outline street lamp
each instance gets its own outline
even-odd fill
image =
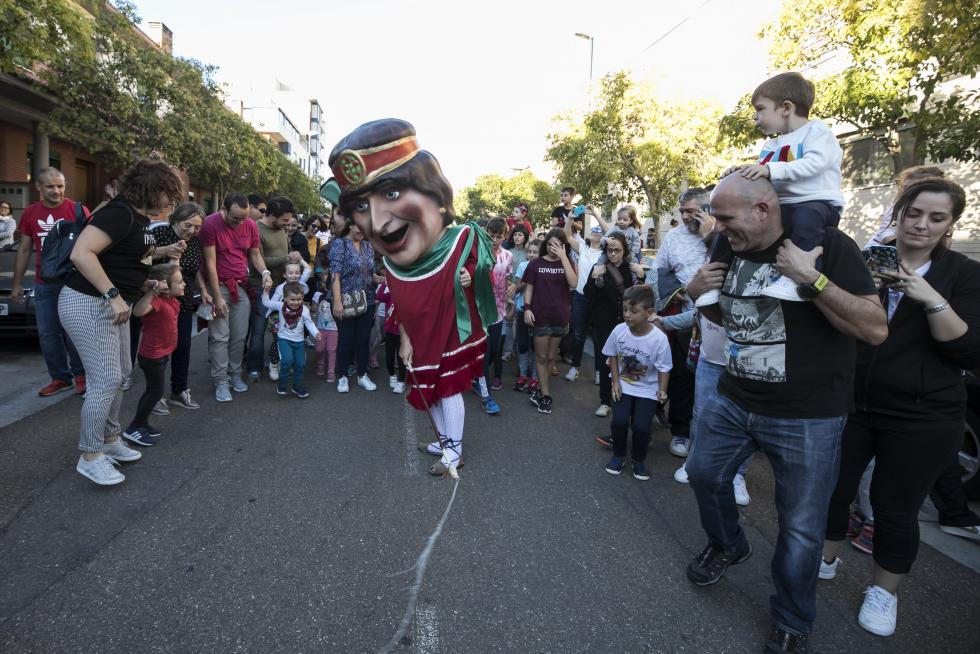
[[[590,57],[589,78],[591,83],[593,78],[594,44],[594,37],[583,33],[575,33],[574,36],[588,40],[590,43]]]

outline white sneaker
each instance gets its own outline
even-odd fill
[[[595,411],[595,415],[599,417],[604,417],[608,416],[611,410],[610,406],[605,404],[601,404]]]
[[[106,486],[115,485],[121,483],[125,480],[125,476],[115,468],[115,461],[111,458],[103,454],[90,461],[85,460],[84,455],[81,454],[75,470],[98,485]]]
[[[569,370],[565,375],[565,379],[570,382],[575,381],[579,376],[579,372],[576,367],[572,366]]]
[[[233,398],[231,394],[229,384],[227,383],[221,383],[216,386],[215,397],[217,402],[231,402]]]
[[[341,376],[337,384],[337,391],[340,393],[349,393],[349,384],[347,376]]]
[[[686,463],[676,470],[673,476],[675,481],[685,484],[689,483],[688,475],[686,469]]]
[[[406,383],[402,382],[396,381],[392,387],[393,393],[400,394],[404,392],[405,384]]]
[[[397,376],[393,375],[391,375],[388,380],[389,386],[389,387],[393,389],[398,382]]]
[[[740,474],[736,474],[733,480],[733,484],[736,504],[740,506],[748,506],[751,502],[751,498],[747,491],[745,483],[744,476]]]
[[[876,635],[883,636],[891,636],[896,629],[898,597],[878,586],[872,585],[865,590],[865,597],[858,616],[858,622],[866,630]]]
[[[710,290],[699,296],[695,302],[695,306],[698,308],[714,305],[719,303],[720,299],[720,291],[716,289]]]
[[[231,375],[231,387],[235,392],[240,393],[247,392],[249,388],[246,382],[242,378],[240,374],[236,375]]]
[[[134,379],[131,375],[124,378],[121,383],[121,390],[126,391],[130,389],[134,384]]]
[[[118,438],[113,443],[104,443],[103,453],[118,463],[121,462],[132,462],[138,460],[142,457],[142,453],[134,449],[128,447],[124,442],[122,438]]]
[[[837,570],[841,562],[840,557],[835,557],[833,563],[827,563],[821,554],[820,565],[818,576],[819,579],[826,580],[832,579],[836,576]]]
[[[168,406],[166,399],[161,398],[151,411],[152,414],[157,415],[165,416],[171,414],[171,411]]]
[[[271,363],[269,365],[269,379],[272,381],[278,381],[279,379],[280,365]]]
[[[959,527],[940,525],[939,529],[945,533],[980,542],[980,527],[976,526]]]
[[[357,385],[365,390],[370,391],[375,391],[377,387],[366,374],[365,374],[358,377]]]
[[[669,452],[674,455],[680,457],[687,457],[689,452],[689,438],[678,436],[672,438],[669,448]]]
[[[770,284],[761,291],[762,295],[786,301],[794,301],[801,302],[805,301],[797,292],[798,284],[786,276],[780,276],[777,280]]]

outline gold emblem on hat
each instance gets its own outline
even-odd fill
[[[346,150],[338,157],[337,166],[351,185],[359,185],[365,180],[367,169],[363,158],[358,152],[351,150]]]

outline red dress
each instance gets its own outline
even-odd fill
[[[412,278],[398,276],[389,265],[387,277],[388,288],[394,300],[396,316],[401,323],[413,347],[412,368],[408,376],[410,389],[407,399],[412,406],[421,411],[442,399],[460,393],[469,388],[473,379],[483,374],[483,360],[486,349],[486,335],[476,304],[474,284],[464,290],[469,304],[472,334],[461,343],[458,334],[454,284],[458,263],[464,249],[466,229],[458,232],[449,254],[439,267],[428,275]],[[463,266],[474,276],[477,260],[477,248],[473,247]]]

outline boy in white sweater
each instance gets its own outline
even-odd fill
[[[809,119],[809,113],[814,101],[814,85],[798,73],[792,72],[774,76],[755,89],[752,96],[755,123],[765,135],[778,135],[763,144],[758,163],[730,167],[721,176],[737,173],[748,179],[769,178],[778,194],[783,223],[793,243],[803,250],[810,251],[823,242],[826,227],[837,227],[844,203],[841,191],[841,169],[842,151],[833,133],[824,122]],[[786,277],[778,276],[761,293],[781,300],[802,301],[795,282]],[[710,260],[730,263],[733,255],[728,239],[722,234],[717,240]],[[698,307],[718,303],[719,292],[715,290],[702,295],[696,303]]]
[[[308,308],[303,304],[304,294],[299,282],[286,282],[283,286],[282,301],[270,299],[268,290],[264,290],[262,296],[263,305],[269,310],[278,312],[280,316],[278,332],[278,345],[281,363],[280,377],[277,387],[277,394],[287,395],[289,374],[292,368],[293,383],[292,392],[300,398],[305,398],[310,395],[301,384],[305,366],[305,328],[317,341],[321,338],[320,333],[312,319]]]

